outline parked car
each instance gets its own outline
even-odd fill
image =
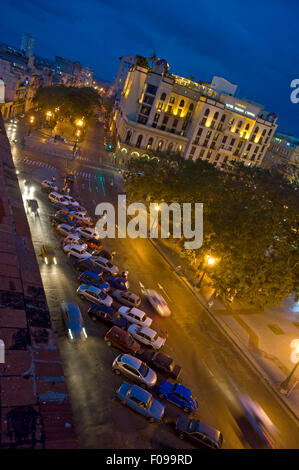
[[[129,323],[115,311],[113,307],[109,307],[104,305],[93,304],[87,311],[93,321],[99,320],[105,323],[111,327],[115,325],[116,326],[123,329],[126,329]]]
[[[65,198],[65,196],[57,192],[54,191],[49,193],[48,197],[50,201],[50,202],[55,203],[59,203],[63,205],[68,206],[69,205],[69,201]]]
[[[146,388],[151,388],[155,386],[157,381],[157,376],[155,372],[139,359],[131,355],[127,354],[121,354],[115,358],[112,365],[112,369],[116,375],[120,375],[121,374],[127,377],[134,382],[135,382]]]
[[[57,264],[57,260],[56,256],[55,251],[52,245],[49,245],[43,244],[41,248],[41,256],[42,256],[45,263],[46,264],[52,264],[52,263],[56,265]]]
[[[64,323],[66,328],[68,332],[68,335],[71,341],[74,341],[87,338],[87,334],[85,328],[82,316],[79,307],[76,303],[70,302],[61,302],[61,310]]]
[[[129,283],[127,278],[119,276],[120,277],[112,276],[108,279],[108,281],[111,286],[112,287],[119,290],[127,291],[129,288]]]
[[[151,289],[145,289],[146,296],[148,301],[156,312],[161,316],[167,316],[171,315],[171,312],[163,296],[156,291]]]
[[[145,345],[150,347],[156,350],[160,349],[165,343],[166,339],[158,336],[157,332],[147,327],[134,324],[133,324],[128,328],[128,332],[131,333],[134,338]]]
[[[59,190],[58,186],[53,183],[52,181],[48,180],[43,180],[41,184],[42,188],[43,189],[52,192],[58,192]]]
[[[72,214],[68,209],[60,209],[55,213],[55,217],[57,217],[61,215],[69,220],[74,221],[75,224],[76,222]]]
[[[131,307],[137,307],[141,304],[141,300],[139,296],[133,293],[128,291],[124,291],[117,289],[113,290],[111,290],[111,294],[118,302],[128,306]]]
[[[193,398],[192,393],[190,389],[180,384],[176,383],[172,383],[168,381],[163,381],[158,384],[156,391],[161,399],[165,399],[169,401],[182,408],[186,413],[197,411],[198,407],[198,402]]]
[[[109,283],[105,282],[102,277],[102,276],[98,274],[88,270],[87,270],[80,274],[79,279],[80,284],[86,284],[94,286],[99,288],[105,292],[109,291],[110,287]]]
[[[146,315],[146,313],[139,309],[134,307],[132,308],[124,306],[123,306],[118,309],[118,313],[128,321],[128,322],[133,323],[138,325],[150,327],[152,323],[152,319]]]
[[[84,239],[99,239],[99,236],[94,228],[88,227],[80,227],[79,226],[78,231]]]
[[[185,439],[189,441],[200,448],[217,449],[221,449],[223,441],[223,436],[221,432],[199,420],[191,419],[187,415],[182,414],[176,419],[175,430],[181,440]]]
[[[101,276],[103,275],[103,271],[95,264],[93,258],[91,257],[88,258],[83,260],[75,260],[74,264],[73,265],[74,269],[78,272],[83,272],[87,270],[98,274]]]
[[[119,270],[117,266],[113,265],[111,262],[106,259],[101,257],[96,257],[98,258],[94,258],[94,262],[104,271],[109,273],[110,274],[117,275]]]
[[[165,376],[172,379],[177,380],[179,376],[181,371],[181,367],[175,364],[174,360],[170,357],[166,355],[161,352],[157,352],[152,350],[144,350],[143,355],[142,353],[141,359],[145,361],[145,362],[159,371]]]
[[[78,259],[86,259],[90,257],[91,256],[84,247],[84,246],[76,244],[69,244],[63,246],[63,250],[69,257],[72,256]]]
[[[77,294],[79,295],[82,300],[87,300],[93,303],[99,304],[103,304],[110,307],[112,304],[112,299],[109,295],[98,288],[90,285],[84,284],[83,284],[79,286],[77,290]]]
[[[76,222],[80,224],[80,225],[93,226],[94,224],[90,217],[85,214],[85,213],[77,211],[71,211],[70,213],[76,221]]]
[[[93,250],[98,249],[96,250],[101,250],[102,246],[101,241],[93,238],[89,239],[85,239],[85,241],[91,251],[92,257],[93,255]]]
[[[57,224],[55,228],[61,234],[65,236],[69,236],[70,234],[74,233],[74,227],[69,224],[63,224],[65,223],[59,224],[61,223]]]
[[[118,397],[122,404],[129,406],[133,410],[147,418],[151,422],[160,422],[164,416],[165,408],[159,401],[153,398],[152,394],[147,391],[136,385],[131,385],[125,382],[119,387],[116,393],[117,397]]]
[[[113,251],[110,253],[109,251],[102,249],[104,250],[99,249],[95,249],[92,253],[92,256],[96,257],[100,257],[105,259],[111,262],[115,254],[115,251]]]
[[[121,350],[132,354],[141,353],[141,348],[140,344],[136,341],[134,339],[130,333],[114,325],[106,334],[104,339],[108,347],[109,346],[113,346]]]
[[[80,245],[84,248],[86,249],[88,248],[86,243],[82,240],[77,232],[73,233],[71,233],[71,234],[65,237],[63,237],[61,241],[62,245],[72,244],[76,244]]]
[[[55,227],[60,224],[65,224],[71,226],[73,230],[75,228],[75,224],[70,218],[67,214],[62,214],[64,213],[56,214],[52,216],[50,216],[50,220],[53,226]]]
[[[78,201],[75,200],[72,196],[68,195],[64,195],[64,197],[68,202],[68,204],[73,206],[76,207],[80,205]]]

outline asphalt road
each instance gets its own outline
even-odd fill
[[[171,355],[182,368],[180,381],[191,388],[193,395],[199,402],[198,416],[204,421],[221,430],[224,437],[223,449],[261,448],[262,444],[239,418],[236,397],[239,393],[245,393],[262,406],[277,428],[276,443],[279,448],[299,448],[299,433],[297,424],[257,374],[252,370],[210,318],[193,295],[170,268],[148,239],[127,239],[105,240],[104,247],[116,250],[116,263],[123,269],[128,269],[131,290],[141,295],[140,281],[146,288],[160,290],[166,298],[173,313],[170,318],[159,318],[144,300],[141,307],[155,320],[153,325],[158,331],[167,329],[169,336],[163,349],[165,353]],[[173,422],[181,410],[166,402],[166,416],[164,422],[157,425],[151,424],[114,399],[114,393],[122,379],[114,375],[111,370],[113,359],[119,352],[106,346],[102,338],[108,329],[103,325],[92,322],[86,314],[89,304],[81,301],[76,294],[78,283],[76,275],[60,246],[60,239],[50,225],[48,216],[52,213],[51,205],[44,194],[38,188],[35,194],[40,206],[40,218],[35,219],[28,218],[54,327],[56,332],[78,432],[81,448],[193,448],[190,444],[180,441],[173,432]],[[74,191],[92,216],[97,203],[103,201],[114,201],[119,187],[119,177],[109,170],[96,169],[79,162],[70,162],[77,170],[84,169],[94,176],[88,179],[77,176]],[[59,306],[62,300],[74,300],[79,304],[85,320],[88,340],[76,346],[70,343],[64,333]],[[24,152],[14,146],[13,153],[20,180],[29,175],[36,182],[52,175],[55,170],[23,164]],[[46,266],[39,255],[41,244],[47,241],[54,245],[57,252],[58,266]],[[30,157],[62,169],[65,164],[64,160],[35,154]],[[98,159],[95,146],[90,158]],[[24,188],[20,182],[22,193]],[[109,185],[114,180],[114,186]]]

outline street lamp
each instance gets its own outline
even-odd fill
[[[77,121],[75,122],[78,127],[83,127],[84,124],[83,119],[77,119],[79,120],[75,120]]]
[[[30,116],[29,122],[32,124],[34,123],[35,117],[34,116]]]
[[[47,118],[51,118],[52,116],[52,112],[51,111],[47,111],[46,114]]]
[[[154,208],[157,213],[156,219],[155,217],[153,221],[153,222],[150,228],[150,232],[151,234],[152,230],[154,224],[158,219],[159,215],[158,217],[158,212],[159,212],[161,208],[160,208],[159,204],[156,204]]]
[[[210,255],[207,255],[206,258],[206,264],[211,267],[215,265],[217,261],[217,259]],[[206,273],[206,269],[204,269],[200,279],[197,285],[198,288],[200,288],[202,281]]]
[[[292,370],[289,375],[280,385],[280,392],[284,394],[286,394],[289,392],[288,387],[291,380],[299,364],[299,339],[294,339],[291,343],[291,348],[292,346],[293,350],[291,354],[291,361],[295,364]]]

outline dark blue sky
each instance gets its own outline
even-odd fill
[[[299,77],[299,41],[298,28],[299,0],[254,0],[250,2],[242,0],[214,0],[209,2],[200,0],[71,0],[64,1],[58,0],[9,0],[1,4],[1,26],[0,41],[19,46],[23,32],[30,32],[36,39],[35,53],[50,58],[58,55],[70,58],[94,69],[95,75],[111,81],[116,74],[119,56],[130,54],[150,55],[154,51],[159,57],[167,59],[171,72],[185,76],[192,74],[198,80],[210,81],[215,73],[239,85],[237,97],[245,97],[263,104],[268,111],[274,111],[278,116],[279,130],[299,135],[299,104],[292,104],[290,100],[290,81]]]

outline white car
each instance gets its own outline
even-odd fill
[[[63,250],[68,256],[72,256],[78,259],[86,259],[92,256],[91,255],[91,254],[86,251],[86,247],[85,249],[84,246],[76,244],[69,244],[63,246]]]
[[[111,262],[106,259],[102,257],[98,257],[93,259],[94,263],[104,271],[105,271],[113,275],[117,275],[119,271],[119,268],[111,263]]]
[[[138,325],[150,327],[152,323],[152,319],[146,315],[146,313],[139,309],[134,307],[132,308],[124,306],[123,306],[118,309],[118,313],[128,321],[131,323],[137,324]]]
[[[171,312],[163,296],[156,291],[151,289],[145,289],[144,292],[148,301],[157,313],[161,316],[170,316]]]
[[[79,295],[82,300],[88,300],[93,303],[100,304],[102,304],[109,307],[111,306],[113,301],[111,297],[101,289],[91,285],[81,284],[77,290],[78,295]]]
[[[59,192],[52,191],[54,192],[49,193],[48,197],[50,201],[50,202],[55,203],[59,203],[63,205],[67,206],[70,204],[68,200],[66,199],[64,195],[57,193]]]
[[[80,205],[78,201],[74,200],[72,196],[68,195],[64,195],[64,197],[68,202],[69,205],[75,206],[75,207]]]
[[[59,189],[58,186],[55,185],[52,181],[48,180],[44,180],[43,182],[42,180],[41,186],[45,188],[51,189],[51,191],[56,192],[58,192]]]
[[[65,224],[59,224],[54,228],[61,234],[65,236],[68,236],[73,233],[74,229],[72,226]]]
[[[83,212],[71,211],[70,213],[78,223],[79,222],[89,225],[93,225],[93,223],[90,217],[86,215],[87,214]]]
[[[71,244],[80,245],[86,249],[88,248],[87,244],[81,239],[79,234],[78,233],[74,233],[72,234],[71,234],[62,239],[62,244],[65,245]]]
[[[153,330],[148,327],[133,324],[128,328],[128,332],[131,333],[134,338],[138,341],[146,345],[151,347],[156,350],[159,350],[165,343],[166,339],[164,338],[159,337],[157,332]]]
[[[77,231],[81,234],[83,238],[89,239],[93,238],[98,240],[100,238],[95,229],[88,227],[79,227]]]

